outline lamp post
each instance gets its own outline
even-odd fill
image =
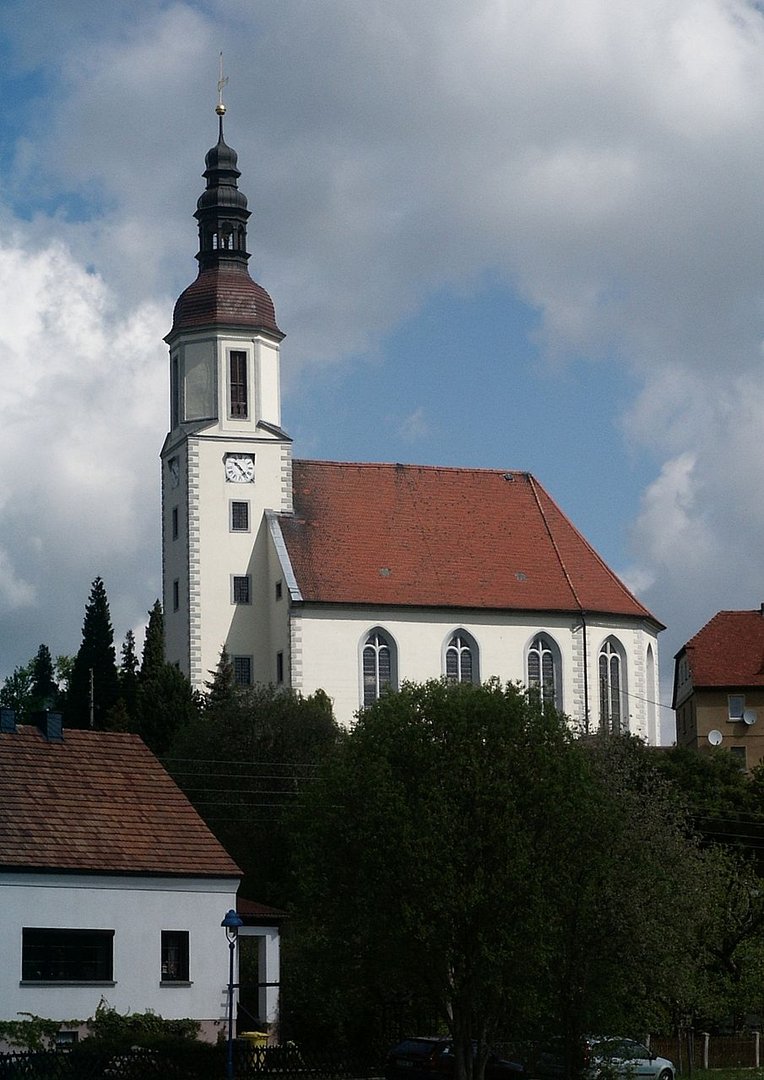
[[[234,959],[239,927],[243,926],[243,921],[234,909],[229,909],[221,923],[225,930],[229,946],[228,1011],[228,1029],[226,1077],[230,1080],[234,1077],[233,1042],[233,1009],[234,983]]]

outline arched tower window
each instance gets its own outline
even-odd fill
[[[623,650],[617,639],[610,637],[604,642],[599,652],[600,730],[615,734],[628,730],[627,717],[625,706],[625,686],[626,674]]]
[[[548,634],[540,633],[533,638],[528,649],[527,658],[527,686],[539,693],[543,702],[558,709],[562,709],[561,676],[561,655],[556,643]]]
[[[380,628],[374,628],[365,638],[362,651],[362,688],[363,706],[367,707],[374,703],[385,691],[395,689],[397,661],[395,646],[391,638]]]
[[[450,682],[460,682],[475,683],[479,682],[479,657],[477,645],[473,637],[463,629],[459,629],[452,634],[448,640],[444,652],[444,669],[446,677]]]

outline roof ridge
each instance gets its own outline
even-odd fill
[[[526,470],[489,467],[479,467],[436,465],[413,463],[389,462],[370,462],[322,459],[294,458],[293,465],[305,464],[311,466],[349,466],[366,469],[398,469],[461,473],[477,473],[504,476],[523,477],[533,480],[532,474]]]

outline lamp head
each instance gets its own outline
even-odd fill
[[[233,942],[237,937],[239,928],[243,925],[243,921],[234,909],[229,909],[220,925],[225,928],[226,934],[229,942]]]

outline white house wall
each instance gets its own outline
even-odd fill
[[[0,926],[0,1018],[11,1021],[23,1012],[58,1020],[84,1020],[93,1015],[102,998],[120,1012],[152,1010],[165,1018],[189,1018],[216,1023],[225,1019],[228,970],[228,948],[221,921],[228,909],[235,908],[236,886],[229,880],[153,878],[149,877],[121,878],[108,876],[5,873],[0,878],[0,894],[3,916]],[[114,931],[113,983],[39,985],[21,982],[22,932],[22,928],[106,929]],[[161,930],[189,931],[189,984],[161,984]]]
[[[648,646],[652,649],[651,677],[653,690],[658,685],[656,632],[649,624],[611,617],[606,620],[586,616],[586,666],[584,662],[583,620],[567,615],[541,615],[536,619],[526,613],[461,611],[432,609],[362,609],[304,604],[291,608],[292,680],[294,687],[307,695],[322,687],[333,700],[336,718],[348,726],[361,704],[361,647],[369,631],[378,625],[392,638],[397,648],[398,680],[422,681],[442,676],[444,649],[450,636],[461,628],[473,636],[479,649],[479,675],[482,682],[494,675],[502,681],[525,681],[527,648],[538,633],[544,632],[558,645],[561,661],[563,711],[575,722],[583,725],[585,710],[584,670],[587,669],[590,730],[597,730],[599,713],[598,657],[601,646],[611,635],[620,643],[626,663],[624,715],[628,717],[628,730],[654,744],[657,740],[655,706],[648,706]]]

